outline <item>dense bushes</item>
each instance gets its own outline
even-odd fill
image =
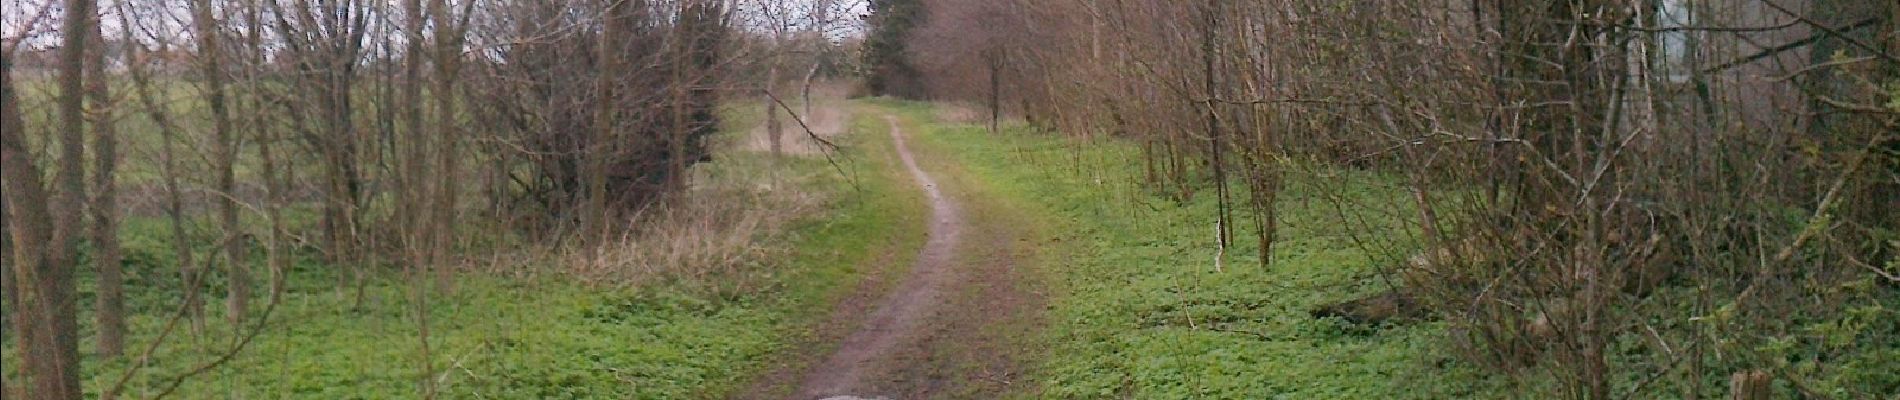
[[[511,181],[523,183],[516,202],[558,216],[578,216],[597,195],[618,213],[637,210],[665,193],[684,186],[687,166],[712,159],[704,141],[719,126],[714,113],[726,55],[727,17],[719,3],[693,3],[674,10],[640,0],[603,11],[598,5],[554,2],[515,2],[496,23],[515,36],[539,38],[498,48],[493,63],[484,63],[482,82],[471,87],[476,114],[497,140],[519,146],[519,153],[497,146],[507,165],[518,161],[523,168],[499,168]],[[570,29],[576,24],[615,24],[608,32]],[[586,15],[607,15],[602,21],[587,19]]]

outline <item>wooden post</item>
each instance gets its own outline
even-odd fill
[[[1731,375],[1731,400],[1767,400],[1772,398],[1773,392],[1772,388],[1773,378],[1768,372],[1761,370],[1750,370],[1735,373]]]

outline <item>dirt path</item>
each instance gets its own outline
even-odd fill
[[[887,116],[893,142],[902,162],[925,193],[931,209],[930,234],[907,278],[891,293],[884,298],[859,328],[844,339],[837,350],[810,371],[799,390],[799,398],[810,398],[861,393],[868,389],[865,379],[885,368],[881,359],[888,359],[902,342],[915,336],[921,322],[940,305],[944,290],[953,283],[949,271],[966,224],[955,201],[945,196],[933,178],[919,167],[896,120]]]
[[[1040,295],[1029,291],[1017,268],[1027,246],[1018,246],[1023,233],[995,215],[993,203],[980,202],[976,215],[968,214],[964,203],[971,195],[956,192],[962,184],[945,187],[919,164],[897,119],[887,116],[892,142],[902,163],[924,194],[930,207],[928,238],[907,273],[897,278],[896,286],[878,285],[875,277],[836,307],[828,324],[819,328],[820,339],[837,344],[831,352],[804,354],[806,361],[784,366],[740,398],[784,398],[786,393],[770,386],[794,387],[790,399],[893,399],[990,397],[1020,387],[1012,381],[1020,375],[1021,339],[1041,307]]]

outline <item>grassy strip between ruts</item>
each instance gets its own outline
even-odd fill
[[[911,253],[921,241],[922,205],[892,170],[871,162],[847,164],[855,178],[844,180],[823,160],[801,159],[769,164],[759,154],[734,154],[720,161],[720,168],[776,168],[788,175],[816,176],[805,183],[830,194],[828,205],[780,235],[788,249],[782,259],[752,260],[739,269],[751,283],[746,289],[721,288],[719,282],[656,282],[630,287],[582,283],[553,273],[529,279],[473,273],[458,276],[454,293],[430,296],[431,362],[435,376],[423,378],[410,287],[392,271],[371,277],[364,306],[352,308],[350,296],[335,292],[336,267],[318,264],[314,254],[301,254],[289,275],[289,289],[266,329],[231,362],[184,381],[172,398],[419,398],[420,379],[433,379],[446,398],[716,398],[727,392],[795,341],[865,274],[881,269],[879,254],[892,251]],[[170,254],[167,226],[156,218],[130,220],[126,225],[131,360],[155,338],[179,302],[175,257]],[[213,296],[209,301],[210,332],[200,338],[179,327],[128,384],[124,396],[142,398],[155,395],[175,379],[229,349],[232,337]],[[81,284],[83,383],[90,394],[106,390],[132,365],[130,360],[102,361],[91,353],[91,270],[85,268]],[[862,134],[845,137],[853,159],[877,159],[890,151],[883,137]],[[8,338],[5,375],[11,383],[18,372],[15,343]]]
[[[1051,288],[1046,357],[1033,372],[1041,387],[1037,398],[1445,398],[1500,397],[1503,381],[1488,379],[1440,349],[1444,325],[1430,322],[1365,329],[1308,316],[1308,309],[1379,290],[1371,263],[1332,221],[1334,210],[1302,198],[1311,188],[1293,181],[1281,196],[1281,237],[1272,267],[1261,269],[1256,250],[1229,248],[1224,272],[1214,273],[1213,220],[1215,201],[1209,194],[1181,203],[1134,188],[1142,173],[1138,150],[1133,144],[1102,138],[1081,146],[1057,135],[1038,135],[1016,126],[994,136],[981,126],[938,122],[911,133],[921,151],[948,154],[995,192],[1037,209],[1053,237],[1042,238],[1044,267]],[[1350,196],[1401,196],[1399,186],[1373,174],[1341,172],[1336,179],[1351,179]],[[879,101],[880,105],[918,121],[934,121],[936,112],[929,105]]]

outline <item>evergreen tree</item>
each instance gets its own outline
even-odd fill
[[[873,94],[912,98],[923,97],[917,71],[910,61],[906,47],[911,31],[922,23],[924,18],[923,5],[920,0],[870,0],[869,5],[871,11],[867,23],[869,30],[863,53],[867,85]]]

